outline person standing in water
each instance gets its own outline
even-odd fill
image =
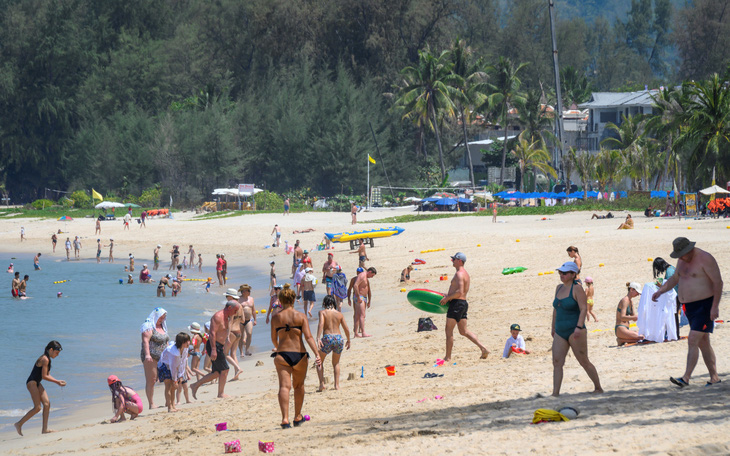
[[[153,270],[158,270],[159,264],[159,253],[162,246],[158,244],[156,248],[154,249],[153,254]]]
[[[467,318],[468,304],[466,300],[470,285],[470,277],[464,266],[466,259],[466,255],[460,252],[451,257],[452,264],[456,271],[450,285],[448,292],[440,301],[440,305],[448,305],[448,309],[445,329],[446,335],[446,349],[444,361],[450,361],[451,357],[454,338],[453,332],[455,327],[458,327],[459,333],[463,336],[467,338],[481,350],[481,354],[480,359],[486,359],[490,353],[485,346],[481,344],[476,335],[467,329]]]
[[[113,239],[110,238],[110,244],[108,245],[103,246],[105,247],[109,247],[109,257],[108,262],[112,263],[114,262],[113,251],[114,243]]]
[[[33,403],[33,408],[29,411],[17,422],[14,425],[19,435],[23,436],[22,431],[22,426],[32,417],[42,410],[43,414],[42,434],[54,432],[48,428],[48,424],[50,411],[50,401],[46,391],[41,382],[42,380],[55,383],[62,387],[66,386],[66,382],[62,380],[58,380],[50,375],[51,365],[51,360],[57,357],[63,349],[59,341],[51,340],[45,348],[44,354],[37,359],[26,382],[26,386],[31,396]]]

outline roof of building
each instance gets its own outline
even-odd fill
[[[590,101],[579,105],[581,109],[590,108],[605,108],[629,106],[641,106],[650,107],[655,104],[652,96],[660,93],[658,89],[633,92],[593,92]]]

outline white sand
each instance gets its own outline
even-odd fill
[[[247,359],[241,381],[228,384],[229,400],[215,400],[215,386],[201,387],[196,404],[182,406],[182,413],[146,412],[135,422],[99,424],[110,417],[108,400],[63,421],[51,416],[51,424],[59,433],[39,436],[36,417],[26,426],[26,437],[0,434],[0,451],[4,454],[222,454],[223,442],[240,439],[244,454],[255,454],[258,440],[273,440],[278,454],[443,454],[730,454],[727,386],[703,387],[709,376],[701,359],[689,387],[679,392],[667,379],[682,374],[685,365],[686,341],[618,348],[613,334],[616,304],[626,292],[625,281],[651,281],[651,263],[646,259],[661,256],[670,261],[671,240],[685,235],[714,255],[727,278],[730,255],[726,241],[730,221],[648,219],[635,213],[636,230],[616,231],[624,215],[612,220],[590,220],[590,212],[554,215],[543,221],[538,216],[505,217],[493,225],[490,217],[467,217],[398,224],[407,230],[401,236],[376,240],[376,247],[369,250],[370,264],[379,270],[372,282],[373,300],[366,327],[374,338],[353,340],[353,348],[342,356],[342,390],[314,393],[318,383],[314,368],[308,373],[304,413],[313,417],[304,427],[281,431],[275,370],[266,352]],[[209,266],[213,264],[212,252],[224,251],[232,264],[243,262],[265,268],[271,257],[277,258],[277,272],[285,277],[291,259],[280,249],[266,249],[274,223],[281,225],[284,240],[302,239],[305,249],[319,243],[324,233],[351,229],[348,213],[308,213],[290,215],[250,215],[203,221],[190,220],[190,214],[180,214],[176,220],[150,220],[146,230],[121,231],[121,223],[104,222],[104,238],[113,237],[119,252],[132,252],[139,258],[150,258],[155,244],[194,244]],[[595,278],[597,323],[589,322],[589,355],[598,370],[606,394],[593,395],[591,382],[572,356],[567,359],[561,398],[548,397],[552,389],[550,319],[557,274],[537,276],[569,260],[565,250],[568,245],[578,245],[584,262],[582,274]],[[430,315],[440,330],[428,333],[416,333],[418,317],[427,315],[409,305],[398,281],[400,271],[416,257],[428,262],[411,275],[419,282],[406,288],[426,287],[446,292],[448,284],[438,276],[454,274],[448,255],[464,251],[471,276],[469,327],[492,352],[487,360],[479,361],[477,347],[457,334],[452,365],[433,368],[433,361],[444,356],[444,316]],[[7,251],[50,252],[50,236],[62,223],[24,220],[0,220],[0,240]],[[577,421],[530,425],[537,408],[558,408],[567,404],[582,411]],[[511,323],[520,323],[531,355],[502,360],[501,353]],[[722,379],[727,371],[728,328],[719,324],[712,338]],[[336,244],[335,257],[350,275],[358,261],[345,244]],[[94,221],[81,219],[67,225],[71,234],[93,237]],[[363,220],[405,213],[401,209],[358,214]],[[503,277],[501,269],[510,266],[527,266],[528,271]],[[325,261],[326,252],[312,253],[315,270]],[[213,424],[227,420],[230,432],[216,433]],[[26,229],[28,243],[18,244],[21,223]],[[383,366],[396,364],[396,376],[387,377]],[[315,228],[314,233],[291,235],[294,229]],[[444,377],[423,379],[425,372],[444,373]],[[332,370],[328,357],[325,367],[331,385]],[[445,251],[420,254],[420,250],[445,248]],[[356,229],[384,226],[362,223]],[[348,373],[356,373],[356,380],[347,381]]]

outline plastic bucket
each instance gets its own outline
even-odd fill
[[[394,376],[395,374],[395,366],[386,366],[385,368],[388,376]]]

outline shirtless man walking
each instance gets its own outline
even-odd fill
[[[334,258],[333,253],[328,253],[328,259],[324,264],[322,270],[323,274],[322,279],[326,286],[326,294],[331,296],[333,285],[333,278],[335,273],[338,269],[338,265]]]
[[[444,357],[444,361],[450,361],[454,339],[454,327],[458,327],[459,333],[478,346],[482,353],[480,358],[485,360],[490,352],[481,344],[476,335],[467,329],[467,318],[468,304],[466,300],[470,285],[470,277],[464,266],[466,259],[466,255],[460,252],[451,257],[452,263],[456,271],[450,285],[449,291],[440,301],[440,305],[448,305],[447,319],[445,328],[446,336],[446,353]]]
[[[352,223],[354,226],[357,222],[357,213],[358,209],[354,202],[352,203],[351,204],[351,209]]]
[[[300,246],[300,241],[296,240],[294,248],[293,257],[292,276],[291,278],[293,279],[297,269],[302,259],[303,255],[303,250]]]
[[[257,325],[254,299],[251,295],[251,286],[244,284],[239,287],[239,291],[242,295],[238,300],[242,307],[243,315],[243,321],[241,322],[242,336],[241,340],[239,342],[239,347],[246,356],[251,356],[250,347],[253,327]]]
[[[371,267],[366,270],[358,274],[353,288],[355,305],[358,318],[355,322],[353,330],[354,332],[354,337],[371,337],[371,335],[367,334],[364,329],[366,311],[371,305],[371,289],[369,285],[369,279],[375,276],[378,273],[374,267]]]
[[[102,247],[101,240],[99,239],[97,239],[97,248],[96,257],[97,263],[100,263],[100,258]]]
[[[224,309],[219,311],[214,314],[210,321],[210,335],[205,347],[206,351],[212,362],[212,371],[196,382],[191,387],[191,391],[194,398],[197,399],[196,394],[199,387],[208,382],[218,379],[218,398],[227,398],[228,396],[224,394],[224,390],[229,369],[225,354],[228,348],[230,332],[230,319],[239,310],[240,305],[237,301],[238,295],[235,289],[229,289],[225,295],[227,299],[231,297],[226,303]]]
[[[695,242],[690,242],[687,238],[679,237],[673,241],[673,252],[669,255],[678,260],[675,274],[663,283],[659,290],[652,295],[652,300],[656,301],[661,295],[678,285],[679,301],[684,304],[686,314],[690,324],[690,330],[688,338],[688,350],[685,374],[681,377],[675,378],[671,376],[670,381],[681,388],[688,386],[691,375],[698,361],[700,351],[710,376],[710,380],[707,385],[713,385],[720,382],[717,371],[715,354],[710,342],[710,336],[714,328],[714,322],[719,316],[719,303],[722,293],[723,283],[718,265],[715,259],[711,254],[695,247]]]

